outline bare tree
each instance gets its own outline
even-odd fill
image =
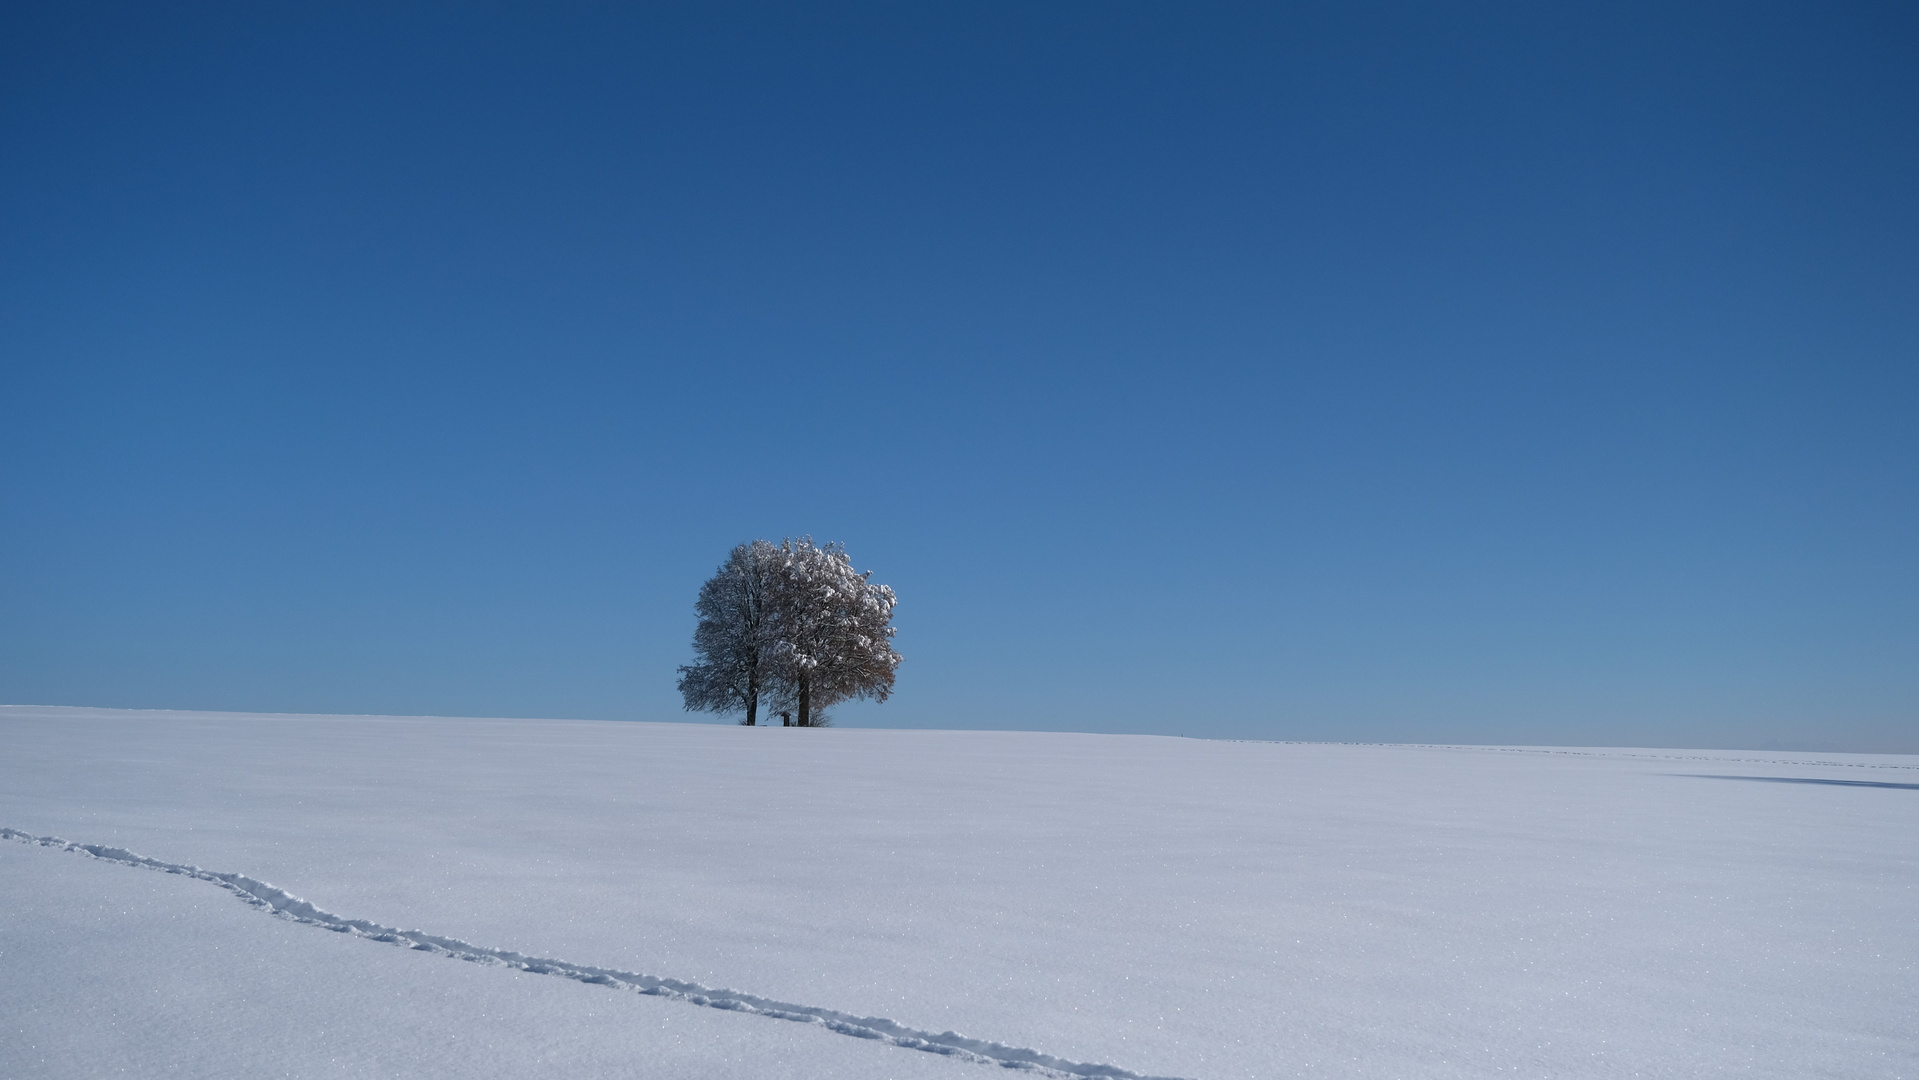
[[[699,619],[694,636],[695,664],[679,667],[679,687],[687,710],[726,714],[744,711],[743,725],[756,725],[761,697],[776,677],[768,605],[772,574],[783,559],[781,551],[768,541],[757,540],[735,547],[713,577],[702,586],[695,606]]]
[[[809,537],[781,542],[768,575],[767,629],[779,707],[792,706],[798,726],[824,726],[824,708],[852,698],[884,701],[890,695],[900,657],[890,644],[896,630],[889,624],[897,601],[890,587],[870,583],[870,572],[855,571],[842,543],[815,546]]]

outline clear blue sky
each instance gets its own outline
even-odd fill
[[[1049,728],[1275,738],[1919,749],[1919,16],[1910,5],[1247,5],[1019,4],[364,7],[8,5],[0,39],[0,701],[144,707],[681,719],[673,669],[689,659],[694,592],[733,544],[756,537],[836,539],[901,595],[897,697],[839,711],[841,723]]]

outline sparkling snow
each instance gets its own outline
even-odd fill
[[[1301,745],[1072,734],[781,729],[701,725],[204,714],[0,707],[0,827],[267,882],[342,918],[583,966],[648,976],[1010,1048],[1129,1074],[1196,1078],[1574,1076],[1919,1077],[1919,758],[1700,751]],[[0,841],[0,1076],[497,1076],[984,1077],[989,1066],[798,1023],[403,947],[274,916],[213,883],[18,840]]]

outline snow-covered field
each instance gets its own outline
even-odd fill
[[[0,957],[0,1076],[383,1077],[985,1077],[995,1061],[1105,1077],[1919,1077],[1919,758],[1700,751],[1265,744],[1077,734],[760,729],[705,725],[204,714],[0,707]]]

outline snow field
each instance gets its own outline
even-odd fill
[[[1919,997],[1919,759],[1686,751],[1600,751],[1242,744],[1159,738],[1020,733],[751,729],[694,725],[150,714],[0,708],[0,826],[251,876],[347,917],[580,965],[662,977],[1143,1074],[1211,1078],[1293,1076],[1915,1076],[1919,1047],[1909,1003]],[[710,1076],[754,1046],[763,1061],[822,1038],[889,1064],[818,1059],[816,1075],[979,1075],[977,1066],[794,1025],[412,953],[265,917],[209,884],[12,842],[0,847],[0,950],[45,925],[51,864],[88,866],[84,896],[127,897],[104,877],[155,879],[199,896],[167,926],[202,925],[216,907],[259,926],[275,949],[328,949],[329,962],[299,963],[305,994],[347,1009],[365,964],[394,965],[421,981],[393,1001],[449,1001],[435,1030],[482,1043],[500,1023],[460,1018],[466,994],[508,1010],[532,982],[646,1004],[591,1007],[661,1009],[671,1036],[639,1023],[581,1033],[589,1051],[644,1075],[719,1030]],[[79,941],[119,935],[165,950],[147,907],[77,907]],[[0,955],[0,1001],[77,976],[29,948],[23,965]],[[111,949],[91,960],[94,986],[124,978]],[[194,940],[211,948],[240,930],[224,916]],[[209,1011],[171,1014],[180,1025],[222,1023]],[[292,1035],[260,1017],[262,1044]],[[117,991],[133,1024],[145,1000]],[[285,1058],[318,1062],[321,1046]]]
[[[676,1000],[700,1006],[822,1026],[836,1033],[939,1054],[974,1063],[1017,1068],[1060,1078],[1095,1077],[1116,1080],[1159,1080],[1109,1066],[1064,1061],[1036,1052],[945,1033],[915,1031],[883,1018],[853,1016],[814,1006],[775,1001],[752,995],[675,980],[493,949],[417,930],[385,926],[332,914],[269,884],[240,875],[216,872],[193,866],[161,862],[118,848],[70,843],[54,837],[39,837],[0,827],[0,838],[67,852],[107,862],[205,881],[231,893],[242,903],[284,920],[440,956]]]
[[[356,1078],[429,1077],[711,1078],[950,1078],[979,1070],[798,1024],[740,1023],[724,1013],[517,971],[436,960],[257,914],[227,893],[191,879],[148,873],[26,844],[0,844],[0,1077],[93,1080],[105,1076]]]

